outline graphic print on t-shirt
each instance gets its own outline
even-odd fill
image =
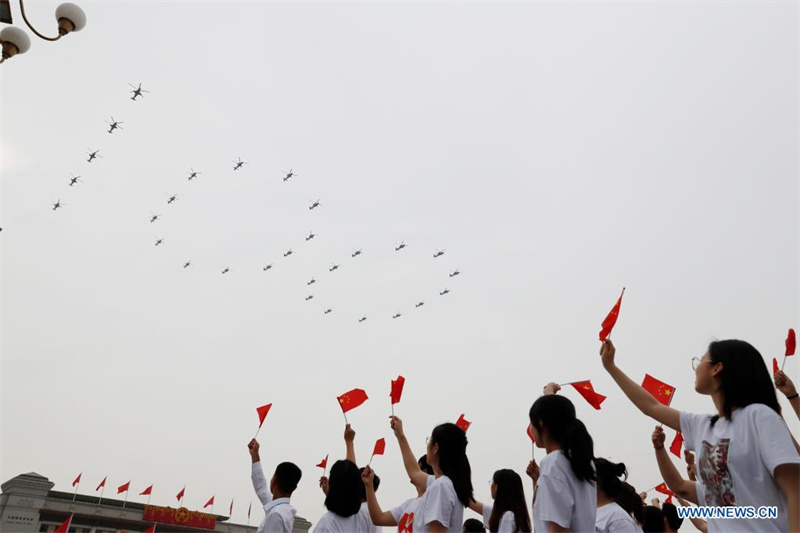
[[[719,439],[717,446],[713,446],[705,440],[702,443],[702,450],[698,463],[699,473],[705,486],[705,505],[720,506],[736,506],[735,492],[731,475],[728,466],[728,460],[730,444],[730,438]]]
[[[413,533],[413,529],[414,513],[404,513],[398,522],[398,533]]]

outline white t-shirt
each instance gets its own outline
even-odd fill
[[[501,517],[498,526],[497,533],[516,533],[517,530],[513,512],[507,510]],[[483,517],[483,522],[487,532],[489,529],[489,522],[493,508],[493,506],[489,504],[484,504]]]
[[[447,476],[443,475],[438,478],[428,475],[426,493],[420,497],[414,519],[413,530],[419,533],[427,533],[431,522],[438,521],[449,531],[458,533],[462,531],[464,507],[458,498],[451,480]]]
[[[360,523],[359,527],[359,531],[364,531],[370,533],[380,533],[382,530],[382,528],[373,524],[369,511],[367,502],[362,502],[360,510],[358,514]]]
[[[258,528],[258,533],[291,533],[293,526],[296,510],[290,503],[289,498],[283,498],[273,499],[272,495],[267,484],[260,461],[252,464],[251,473],[251,477],[255,491],[261,502],[265,512],[265,517],[260,524]]]
[[[412,498],[402,503],[390,511],[394,519],[398,526],[398,532],[403,533],[413,529],[413,527],[409,528],[408,526],[413,526],[416,511],[420,501],[420,498]]]
[[[610,503],[597,508],[596,519],[596,529],[597,533],[637,533],[641,531],[636,522],[624,509],[615,502]]]
[[[597,505],[596,483],[579,481],[573,472],[569,461],[559,449],[548,454],[542,461],[540,467],[540,475],[534,497],[532,513],[535,532],[548,532],[546,522],[553,522],[573,532],[595,532]]]
[[[314,533],[366,533],[366,530],[359,528],[363,526],[363,521],[360,517],[360,512],[348,517],[342,517],[332,512],[328,511],[322,516],[314,529]]]
[[[729,506],[778,506],[777,519],[708,519],[708,532],[770,532],[789,531],[787,500],[773,478],[775,467],[785,464],[800,464],[800,456],[794,446],[787,426],[782,417],[766,405],[752,404],[744,408],[734,410],[730,422],[721,416],[712,428],[710,415],[680,412],[680,422],[686,449],[695,452],[698,480],[703,483],[701,505],[718,507]]]

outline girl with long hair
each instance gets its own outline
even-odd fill
[[[491,494],[494,504],[486,504],[476,501],[471,502],[469,508],[482,515],[484,523],[491,533],[531,533],[531,524],[521,478],[517,473],[509,469],[496,470],[493,476],[491,486]]]

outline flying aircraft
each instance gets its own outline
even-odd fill
[[[233,162],[235,165],[233,169],[235,171],[241,168],[244,165],[249,163],[247,163],[241,160],[241,158],[238,158],[238,161],[233,161]]]
[[[454,272],[449,274],[449,277],[454,277],[459,275],[460,273],[460,271],[459,270],[455,270]]]
[[[230,271],[229,267],[227,267],[220,273],[224,274],[228,273]]]
[[[354,258],[360,255],[361,255],[362,251],[361,249],[357,249],[359,250],[355,250],[351,255],[352,258]]]
[[[317,235],[312,232],[310,232],[308,236],[304,239],[307,241],[310,241],[312,239],[316,237],[316,236]]]
[[[316,281],[313,277],[311,280],[307,282],[307,286],[308,284],[309,286],[315,283]]]
[[[189,182],[190,181],[197,177],[202,172],[194,171],[190,166],[190,170],[188,178]]]
[[[308,301],[314,298],[313,294],[308,296],[304,299],[307,301]]]
[[[449,289],[446,289],[438,294],[443,295],[445,295],[449,293],[450,292]]]
[[[445,254],[444,250],[439,250],[432,256],[435,258],[437,258]]]
[[[359,323],[363,322],[367,320],[367,318],[368,317],[365,316],[361,317],[358,321]]]
[[[96,158],[101,157],[103,157],[98,155],[99,151],[100,150],[91,151],[91,148],[89,148],[89,152],[87,152],[89,159],[86,161],[90,163]]]
[[[151,216],[150,222],[152,223],[161,217],[160,216],[160,215],[155,214]]]
[[[332,312],[332,309],[328,308],[330,309],[326,309],[324,312],[324,314],[328,314]]]
[[[290,249],[282,255],[285,257],[289,257],[288,256],[293,254],[292,249]]]
[[[311,206],[310,205],[309,210],[312,210],[319,206],[320,204],[319,200],[318,200],[314,202],[313,202]]]
[[[134,90],[130,91],[133,95],[131,98],[131,100],[135,101],[137,97],[141,96],[143,99],[143,94],[141,93],[147,93],[151,92],[143,89],[142,88],[142,84],[140,83],[138,87],[138,88],[132,84],[129,83],[130,86],[134,88]]]
[[[60,199],[58,201],[53,204],[52,210],[55,211],[64,205],[67,205],[65,204],[61,204]]]
[[[338,265],[334,264],[330,269],[329,267],[329,272],[332,272],[338,269],[339,267]]]
[[[401,317],[402,315],[401,313],[397,313],[391,317],[394,319]]]
[[[183,266],[184,269],[190,266],[191,264],[188,260]]]
[[[273,265],[271,264],[266,264],[268,265],[264,266],[262,270],[264,271],[268,271],[268,270],[272,269]]]
[[[424,301],[420,301],[419,303],[415,304],[415,307],[418,308],[424,305]]]
[[[283,179],[284,182],[288,181],[290,179],[295,175],[292,170],[291,168],[290,171],[287,172],[285,177]]]
[[[399,251],[405,248],[406,246],[407,245],[403,242],[401,242],[401,244],[395,248],[395,251]]]
[[[163,241],[163,239],[159,239],[155,242],[155,246],[159,246]]]
[[[71,177],[69,181],[69,186],[71,187],[76,183],[82,181],[78,178],[80,178],[80,176],[75,176],[71,174]]]
[[[119,125],[125,122],[115,121],[112,115],[111,117],[111,121],[106,121],[110,126],[110,130],[109,128],[108,133],[112,134],[115,129],[124,129]]]
[[[168,205],[172,203],[177,200],[177,195],[172,195],[168,200]]]

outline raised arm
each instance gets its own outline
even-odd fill
[[[697,529],[703,533],[707,533],[708,530],[706,521],[695,517],[689,516],[688,518]],[[687,501],[681,498],[676,495],[676,497],[683,507],[688,507],[689,505]]]
[[[426,490],[428,479],[428,474],[421,470],[418,463],[404,434],[402,419],[392,415],[390,424],[399,444],[405,468],[410,480],[415,486],[421,490]]]
[[[477,513],[482,516],[483,516],[484,510],[484,504],[474,499],[469,502],[470,503],[468,507],[473,511]]]
[[[254,489],[263,506],[273,501],[270,493],[260,460],[259,450],[261,445],[253,438],[248,445],[249,450],[252,462],[251,471],[251,477]]]
[[[390,511],[383,511],[377,499],[374,489],[374,473],[368,464],[362,473],[362,480],[365,486],[369,513],[373,524],[376,526],[384,526],[388,527],[397,526],[397,523]]]
[[[535,460],[531,460],[528,465],[526,469],[526,473],[532,480],[533,494],[537,493],[536,492],[536,488],[540,473],[540,469],[538,465]]]
[[[798,417],[800,419],[800,397],[792,380],[780,369],[774,376],[774,381],[777,389],[784,394]]]
[[[352,429],[349,423],[345,426],[344,438],[346,445],[346,459],[357,465],[356,458],[354,448],[355,430]]]
[[[620,369],[615,365],[615,349],[610,340],[605,340],[600,351],[603,366],[623,392],[642,413],[675,430],[680,432],[680,414],[678,410],[669,407],[657,401],[653,396],[637,383],[632,380]]]
[[[680,473],[668,455],[667,451],[664,446],[665,438],[665,434],[661,426],[656,426],[651,438],[654,448],[656,457],[661,475],[668,487],[678,496],[693,503],[698,503],[696,484],[694,482],[683,479]]]

